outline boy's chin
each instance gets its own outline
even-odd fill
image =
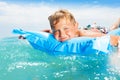
[[[59,40],[57,41],[64,42],[68,40],[71,40],[69,39],[65,39],[63,40]]]

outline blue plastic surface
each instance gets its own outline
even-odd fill
[[[69,54],[67,55],[72,54],[81,54],[83,55],[93,53],[108,53],[109,51],[108,46],[109,48],[109,36],[100,37],[98,38],[84,37],[80,37],[74,38],[70,40],[68,40],[64,42],[60,42],[55,39],[53,35],[53,34],[48,33],[44,32],[34,32],[24,31],[20,29],[14,29],[13,32],[14,33],[22,35],[24,35],[28,41],[31,45],[32,46],[36,49],[47,52],[53,54],[57,55],[58,54],[66,54],[64,55]]]

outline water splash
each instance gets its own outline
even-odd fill
[[[73,55],[67,56],[63,55],[57,56],[52,56],[47,53],[39,51],[34,49],[24,40],[19,40],[19,39],[15,37],[10,37],[12,38],[7,38],[0,40],[0,64],[1,62],[0,69],[0,80],[10,80],[8,79],[15,80],[81,80],[79,79],[86,80],[119,80],[120,78],[120,68],[119,61],[120,59],[116,54],[108,56],[109,55],[100,54],[102,55],[96,54],[87,56]],[[17,77],[15,76],[16,74],[17,76]]]

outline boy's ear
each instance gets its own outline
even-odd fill
[[[79,25],[77,21],[75,24],[75,27],[77,30]]]

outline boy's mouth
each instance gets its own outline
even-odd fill
[[[65,38],[60,38],[59,41],[63,42],[69,39]]]

